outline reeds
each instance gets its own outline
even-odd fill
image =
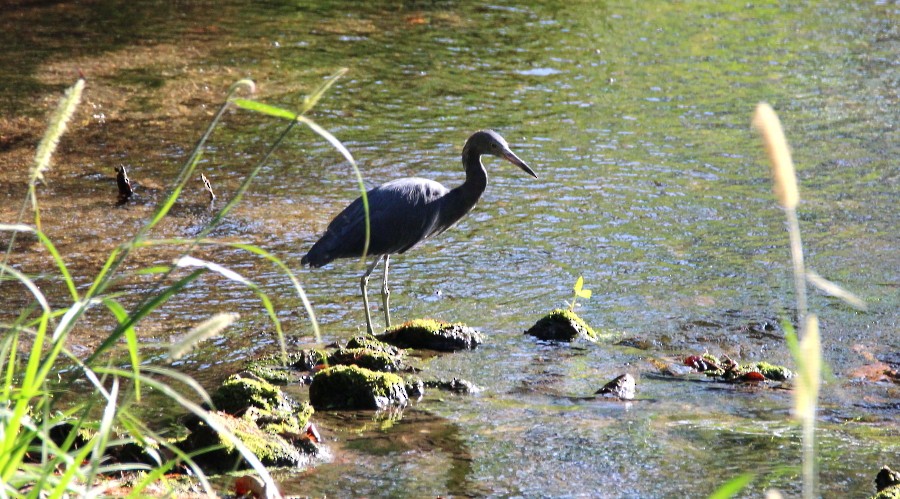
[[[821,385],[823,360],[817,315],[808,313],[806,286],[807,282],[857,308],[865,308],[865,303],[853,294],[813,272],[805,270],[801,236],[796,211],[800,198],[793,161],[780,121],[771,106],[765,103],[759,103],[751,123],[760,133],[770,162],[774,193],[778,204],[784,210],[789,234],[794,280],[798,330],[795,335],[792,327],[786,322],[786,339],[797,367],[798,374],[794,389],[794,417],[800,421],[802,426],[802,460],[803,498],[816,498],[818,488],[815,455],[815,422],[819,390]]]
[[[6,274],[31,295],[32,301],[12,324],[0,324],[0,372],[5,379],[0,395],[0,498],[25,496],[80,497],[103,494],[98,475],[116,471],[145,471],[147,475],[133,486],[131,496],[140,496],[144,488],[179,463],[190,468],[209,495],[213,490],[194,460],[140,421],[130,409],[140,399],[143,386],[163,394],[231,440],[248,464],[275,490],[269,474],[257,458],[233,435],[209,416],[200,403],[211,404],[210,397],[194,379],[171,369],[147,364],[142,359],[136,328],[151,312],[192,285],[200,276],[210,272],[243,285],[261,300],[284,349],[283,332],[272,302],[259,286],[222,265],[192,257],[189,253],[199,245],[221,245],[235,248],[274,264],[290,279],[308,313],[313,334],[318,338],[318,327],[313,310],[297,278],[280,259],[254,244],[224,243],[205,237],[239,201],[251,182],[296,123],[304,123],[335,146],[353,165],[359,178],[359,171],[348,152],[332,135],[302,115],[316,104],[323,93],[343,74],[341,70],[304,99],[301,112],[280,111],[291,120],[230,200],[224,204],[194,239],[155,240],[148,237],[152,228],[167,216],[194,173],[206,143],[228,106],[251,108],[251,101],[236,98],[237,91],[254,89],[249,79],[237,82],[182,167],[174,183],[149,220],[136,234],[113,250],[87,290],[78,290],[62,256],[41,229],[36,187],[47,171],[57,144],[77,106],[85,86],[83,78],[68,90],[54,114],[31,168],[26,206],[30,203],[35,211],[34,225],[18,223],[0,224],[0,231],[11,235],[5,259],[0,265],[0,277]],[[34,280],[9,264],[13,239],[18,233],[36,238],[51,257],[70,295],[70,304],[54,307]],[[183,246],[183,253],[173,263],[137,271],[158,277],[136,306],[127,307],[120,302],[121,295],[110,290],[112,283],[121,278],[124,263],[135,248],[164,245]],[[103,309],[117,320],[117,325],[87,359],[81,359],[65,348],[67,337],[90,309]],[[219,313],[195,326],[185,337],[171,346],[170,358],[181,357],[197,343],[218,334],[239,319],[236,314]],[[145,449],[156,455],[157,465],[106,462],[107,447],[127,442],[150,443]],[[86,380],[95,395],[72,407],[60,407],[52,393],[67,389],[77,380]],[[131,369],[114,368],[104,354],[124,337]],[[69,436],[61,441],[50,436],[61,429]],[[70,374],[58,380],[56,372],[65,367]],[[90,420],[95,408],[100,410],[100,422]],[[176,384],[187,388],[186,394],[173,388]],[[176,457],[168,460],[156,448]]]

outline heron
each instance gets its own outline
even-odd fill
[[[397,179],[370,190],[366,194],[369,206],[370,238],[367,254],[363,255],[366,243],[365,213],[362,197],[357,198],[331,221],[324,234],[301,260],[301,264],[316,268],[341,258],[374,257],[374,261],[367,267],[360,281],[368,334],[374,334],[367,292],[370,275],[383,259],[382,301],[386,327],[391,327],[389,304],[388,276],[390,255],[402,254],[423,242],[451,228],[473,208],[487,187],[487,174],[481,159],[484,154],[503,158],[535,178],[535,172],[511,151],[505,139],[492,130],[481,130],[470,136],[463,147],[462,160],[466,177],[462,185],[449,189],[434,180],[416,177]]]

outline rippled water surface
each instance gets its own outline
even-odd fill
[[[863,313],[814,291],[809,307],[820,315],[825,355],[834,375],[823,390],[819,442],[822,494],[831,497],[860,497],[873,492],[872,479],[883,463],[899,467],[898,386],[858,380],[860,369],[880,360],[900,363],[898,335],[898,94],[898,11],[890,2],[791,4],[784,3],[540,2],[533,5],[424,2],[235,2],[16,4],[3,14],[2,97],[2,222],[14,221],[24,196],[23,179],[48,108],[81,69],[89,79],[84,104],[40,195],[44,227],[85,286],[112,249],[146,221],[230,84],[243,76],[256,80],[262,101],[296,109],[305,93],[342,66],[350,70],[309,114],[352,151],[369,186],[415,174],[453,186],[464,179],[459,158],[464,141],[475,129],[493,128],[539,173],[537,180],[494,158],[485,159],[491,182],[475,210],[450,232],[391,261],[394,320],[426,316],[467,323],[485,332],[486,342],[478,350],[430,359],[425,366],[431,373],[468,379],[485,389],[475,396],[432,394],[400,415],[318,414],[320,428],[335,450],[334,462],[280,477],[288,493],[337,496],[422,496],[455,495],[636,497],[705,496],[737,473],[755,473],[748,495],[759,496],[768,486],[799,493],[799,428],[790,420],[791,392],[661,379],[652,361],[708,351],[744,360],[791,363],[779,324],[793,304],[787,234],[773,199],[761,147],[748,122],[756,102],[768,100],[781,115],[801,181],[800,223],[809,267],[867,299],[869,310]],[[324,342],[340,341],[365,328],[358,292],[359,263],[342,260],[319,270],[300,269],[300,259],[338,211],[357,195],[352,169],[322,139],[297,128],[265,169],[240,206],[212,236],[254,243],[277,255],[296,271],[317,312]],[[274,351],[278,340],[256,295],[209,275],[139,328],[151,362],[162,362],[168,340],[217,311],[239,311],[243,319],[224,336],[207,343],[178,366],[211,386],[250,356]],[[226,200],[285,124],[235,111],[215,134],[200,166]],[[258,283],[274,300],[292,346],[314,342],[309,320],[287,279],[271,264],[237,251],[205,248],[194,254],[220,262]],[[520,334],[550,309],[565,305],[580,274],[594,297],[579,302],[578,313],[609,338],[598,345],[544,345]],[[210,216],[201,187],[194,183],[156,236],[192,236]],[[623,371],[637,376],[639,400],[627,404],[593,400],[588,395]],[[37,277],[51,269],[35,244],[19,238],[11,261]],[[114,165],[125,164],[139,189],[129,206],[114,208]],[[98,311],[72,341],[74,352],[88,352],[112,321]],[[169,260],[175,250],[144,249],[129,262],[132,270]],[[27,303],[19,290],[1,283],[8,314]],[[118,286],[133,297],[149,286],[150,277],[129,277]],[[65,289],[38,279],[50,295],[64,301]]]

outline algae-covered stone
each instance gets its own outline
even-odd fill
[[[304,371],[308,371],[325,362],[327,355],[323,350],[301,350],[296,352],[290,352],[284,355],[280,354],[269,355],[249,361],[246,365],[245,370],[273,384],[280,385],[286,385],[300,382]]]
[[[404,406],[409,402],[403,379],[395,374],[378,372],[356,366],[333,366],[322,370],[315,375],[309,389],[310,402],[317,409],[382,409],[392,406]]]
[[[747,366],[751,369],[761,373],[766,379],[776,381],[785,381],[793,377],[794,373],[789,369],[783,366],[775,365],[765,362],[758,362]]]
[[[562,309],[556,309],[536,322],[525,334],[533,336],[542,340],[562,341],[571,342],[580,339],[595,342],[598,340],[598,334],[576,314],[570,310]]]
[[[893,471],[892,469],[885,465],[879,472],[876,477],[875,481],[877,493],[872,499],[900,499],[900,472]]]
[[[417,348],[441,351],[452,351],[473,349],[483,342],[481,334],[476,330],[460,323],[446,323],[429,319],[417,319],[389,329],[385,333],[377,335],[377,339],[403,348]]]
[[[261,378],[256,378],[239,374],[229,376],[212,395],[212,401],[217,409],[233,415],[240,415],[250,407],[255,407],[272,413],[292,413],[298,405],[290,399],[277,387]]]
[[[328,358],[328,365],[354,365],[376,371],[394,372],[399,371],[403,368],[402,357],[399,352],[395,355],[380,351],[367,348],[341,348],[331,354]]]
[[[307,464],[312,456],[302,452],[280,435],[269,433],[259,428],[254,421],[244,418],[239,418],[221,411],[208,413],[207,420],[201,420],[193,427],[190,435],[177,445],[187,453],[217,447],[221,448],[200,454],[194,458],[204,469],[220,471],[229,470],[236,466],[240,468],[249,467],[231,439],[223,436],[210,425],[209,421],[226,429],[242,443],[266,466],[299,466]]]
[[[382,341],[371,335],[358,335],[348,340],[346,347],[348,349],[356,349],[361,348],[384,353],[393,356],[398,356],[403,355],[403,352],[397,347]]]

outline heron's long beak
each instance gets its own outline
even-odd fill
[[[509,149],[502,150],[502,157],[511,163],[520,168],[527,173],[535,178],[538,178],[535,172],[523,161],[519,158]]]

